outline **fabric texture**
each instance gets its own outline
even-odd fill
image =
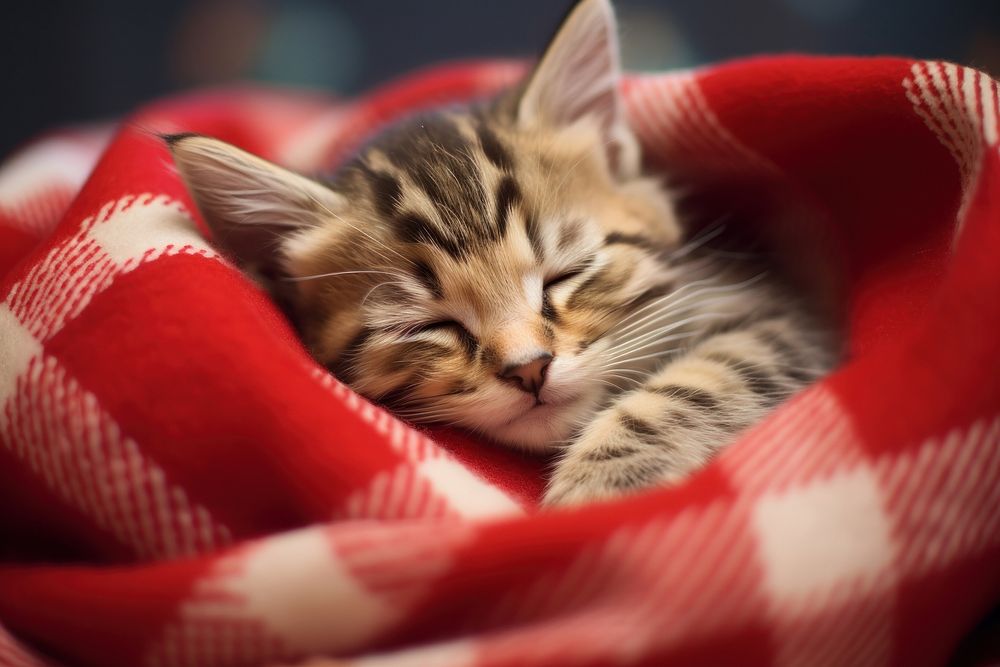
[[[426,71],[351,102],[303,93],[245,89],[190,95],[153,104],[118,126],[53,133],[23,148],[0,173],[0,665],[254,666],[329,657],[360,666],[657,665],[940,665],[1000,596],[1000,171],[998,83],[979,72],[949,64],[903,60],[784,57],[743,61],[696,71],[631,77],[624,84],[627,110],[647,156],[703,208],[764,233],[845,317],[848,355],[839,370],[776,411],[685,483],[615,502],[558,511],[537,511],[547,464],[455,433],[417,431],[354,394],[311,360],[280,313],[200,233],[201,222],[156,132],[194,131],[215,136],[306,172],[332,168],[382,125],[416,109],[490,94],[522,75],[517,63],[475,63]]]

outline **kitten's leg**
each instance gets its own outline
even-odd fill
[[[621,495],[653,484],[676,481],[700,466],[744,428],[755,423],[787,396],[808,384],[828,369],[831,355],[826,345],[787,318],[773,317],[748,324],[743,328],[709,337],[653,374],[638,388],[622,393],[611,406],[601,411],[570,446],[558,462],[544,498],[545,504],[568,504]]]

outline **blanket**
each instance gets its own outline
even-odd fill
[[[548,464],[454,432],[417,430],[353,393],[311,360],[278,310],[211,243],[157,133],[191,131],[217,136],[279,163],[308,172],[333,168],[383,125],[413,110],[487,95],[518,79],[523,67],[507,62],[467,63],[421,72],[352,101],[301,92],[244,88],[196,93],[155,102],[117,125],[60,130],[25,146],[0,168],[0,665],[250,666],[320,660],[355,666],[670,665],[940,665],[1000,598],[1000,174],[998,83],[979,72],[948,63],[788,56],[746,60],[699,70],[631,76],[623,84],[628,114],[649,161],[703,206],[763,234],[843,317],[848,354],[837,371],[780,408],[684,483],[612,502],[542,512],[537,506]]]

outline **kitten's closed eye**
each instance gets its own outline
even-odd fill
[[[542,288],[547,291],[559,285],[575,278],[582,274],[587,267],[585,266],[578,266],[546,280]]]
[[[440,331],[449,332],[456,336],[468,355],[474,355],[479,347],[478,339],[461,323],[456,320],[443,319],[430,322],[419,324],[409,330],[412,333],[419,333],[435,331]]]
[[[436,321],[422,323],[412,327],[408,330],[412,333],[422,333],[434,331],[449,330],[464,336],[473,336],[460,322],[453,320],[438,320]]]

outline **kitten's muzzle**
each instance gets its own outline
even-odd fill
[[[553,358],[552,353],[544,352],[525,363],[507,365],[500,371],[499,377],[525,392],[533,394],[537,397],[543,386],[546,378],[548,368]]]

